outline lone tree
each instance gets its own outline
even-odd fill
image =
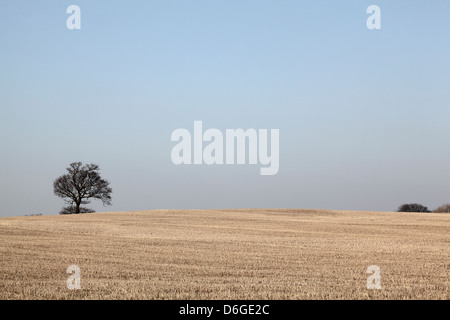
[[[63,208],[60,212],[60,214],[74,214],[95,212],[94,210],[87,208],[81,207],[81,205],[90,203],[90,199],[98,199],[102,201],[103,205],[111,205],[111,195],[112,191],[107,180],[102,179],[99,173],[99,166],[94,164],[88,164],[84,165],[80,162],[73,162],[67,169],[68,173],[57,178],[53,183],[55,195],[64,199],[64,200],[69,206]]]
[[[401,205],[398,209],[398,212],[425,212],[429,213],[431,212],[427,207],[420,204],[414,203],[410,204],[405,204]]]

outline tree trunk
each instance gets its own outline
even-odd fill
[[[75,214],[79,214],[80,212],[80,207],[81,203],[78,202],[76,203]]]

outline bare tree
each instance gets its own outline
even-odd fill
[[[94,212],[92,209],[81,207],[81,205],[90,203],[90,199],[97,199],[102,201],[103,205],[111,205],[111,195],[112,191],[107,180],[102,179],[99,173],[99,166],[95,164],[88,164],[84,165],[80,162],[73,162],[67,169],[68,173],[57,178],[53,183],[55,195],[64,199],[64,201],[70,206],[64,207],[59,214],[76,214],[88,212]]]
[[[441,206],[434,210],[432,211],[435,213],[450,213],[450,204],[445,204]]]

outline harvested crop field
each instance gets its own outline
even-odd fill
[[[161,210],[73,215],[0,218],[0,299],[449,299],[450,285],[450,214],[361,212],[314,210],[256,210]],[[81,271],[81,290],[68,290],[66,282],[69,276],[66,271],[70,265],[78,265]],[[367,290],[367,268],[372,265],[380,266],[381,289]]]

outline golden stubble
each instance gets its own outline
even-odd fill
[[[0,218],[0,299],[448,299],[450,290],[450,215],[429,213],[399,213],[311,210],[255,210],[160,210],[114,213],[99,213],[63,216],[45,216]],[[381,268],[381,290],[367,290],[367,267],[375,264]],[[69,290],[66,285],[67,269],[72,264],[81,268],[81,290]]]

